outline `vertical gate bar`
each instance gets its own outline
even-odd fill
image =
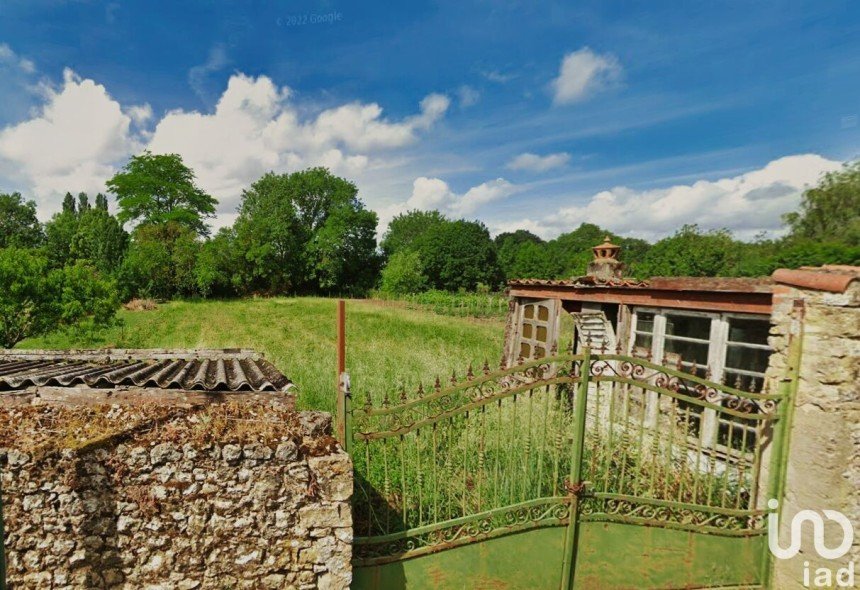
[[[460,440],[463,450],[463,460],[462,465],[463,475],[462,479],[461,516],[466,516],[469,514],[467,504],[468,506],[468,500],[467,496],[468,490],[467,482],[468,474],[468,464],[469,436],[470,430],[468,426],[469,414],[467,411],[463,420],[464,426]]]
[[[655,489],[657,472],[660,464],[657,459],[660,455],[660,446],[661,442],[660,437],[661,430],[660,425],[660,421],[662,414],[659,410],[662,397],[658,395],[656,406],[658,410],[655,415],[655,419],[651,442],[650,473],[647,496],[653,498]]]
[[[539,454],[538,455],[539,459],[537,480],[538,482],[538,495],[544,496],[544,480],[543,476],[546,448],[546,442],[548,431],[549,399],[551,395],[551,385],[546,385],[543,390],[544,403],[543,424]]]
[[[700,472],[702,455],[703,439],[705,432],[705,419],[704,410],[702,410],[700,415],[698,433],[695,454],[695,468],[693,474],[693,480],[691,502],[695,504],[699,503],[697,499],[699,492]],[[727,460],[726,471],[728,471],[731,457],[731,451],[730,440],[727,443]],[[730,422],[730,426],[734,423]]]
[[[438,462],[437,435],[437,425],[435,422],[432,426],[432,443],[433,447],[432,458],[433,495],[433,522],[439,522],[439,504],[437,462]]]
[[[514,451],[517,445],[518,425],[517,417],[518,409],[518,405],[517,393],[510,398],[511,402],[513,414],[512,421],[512,426],[509,430],[509,442],[507,450],[509,459],[508,466],[506,472],[509,483],[509,490],[506,502],[510,504],[516,503],[517,491],[517,481],[519,478],[514,475],[517,471],[515,467],[516,459],[516,454]]]
[[[799,321],[799,329],[792,335],[789,343],[786,376],[778,383],[778,392],[781,394],[777,411],[777,423],[774,427],[771,460],[769,474],[769,486],[768,500],[776,499],[780,502],[776,513],[781,516],[783,499],[785,490],[791,427],[793,420],[797,392],[799,385],[799,374],[802,355],[803,323]],[[766,546],[764,551],[762,582],[764,588],[772,588],[773,556]],[[803,307],[798,312],[803,315]]]
[[[573,440],[569,482],[572,487],[569,508],[569,521],[566,533],[564,557],[562,575],[562,590],[569,590],[573,588],[575,564],[579,502],[579,495],[582,491],[582,472],[583,450],[586,426],[586,415],[589,380],[591,369],[591,350],[587,347],[584,352],[584,356],[581,366],[579,384],[575,402]]]
[[[401,501],[402,505],[401,512],[401,518],[406,528],[410,528],[408,518],[408,501],[407,496],[408,492],[407,487],[407,468],[405,460],[405,453],[406,439],[404,435],[401,435],[399,441],[400,476],[401,484],[401,492],[402,496]]]
[[[667,419],[668,423],[669,433],[666,470],[664,471],[663,494],[665,498],[669,498],[670,486],[670,482],[674,473],[674,445],[675,435],[677,428],[677,400],[670,396],[670,408]]]
[[[610,391],[609,410],[609,429],[606,447],[606,460],[604,464],[604,482],[603,491],[607,492],[610,488],[609,480],[612,469],[612,462],[614,458],[615,445],[614,444],[614,423],[616,418],[615,413],[615,400],[617,396],[618,383],[612,383]]]
[[[646,419],[650,415],[652,408],[658,405],[658,396],[651,396],[650,391],[648,396],[643,398],[643,406],[639,423],[639,434],[637,442],[636,474],[632,482],[631,494],[636,495],[641,494],[641,489],[644,478],[641,475],[643,471],[643,459],[645,440],[645,433]],[[646,421],[649,425],[653,425],[650,418]]]
[[[496,446],[495,451],[494,486],[494,508],[498,508],[500,506],[499,502],[500,474],[500,464],[503,455],[501,443],[502,421],[501,417],[502,413],[502,402],[501,398],[497,401],[496,408],[497,413],[496,428]]]
[[[744,465],[746,461],[746,454],[747,436],[748,430],[745,424],[741,424],[742,434],[739,452],[738,465],[738,480],[742,487],[744,484],[745,469]],[[735,501],[735,509],[741,508],[740,501],[741,503],[741,493],[737,493]]]
[[[528,414],[526,439],[524,472],[525,484],[524,499],[528,499],[532,498],[532,474],[531,466],[532,442],[532,425],[533,405],[534,389],[528,390]]]

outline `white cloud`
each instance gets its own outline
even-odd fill
[[[457,95],[458,93],[459,103],[461,108],[466,108],[476,105],[480,98],[480,92],[468,85],[462,85],[458,90]]]
[[[389,205],[378,209],[380,219],[378,229],[380,235],[384,233],[389,222],[397,215],[412,210],[437,210],[444,214],[459,218],[473,215],[485,204],[505,198],[522,189],[502,178],[487,181],[473,187],[461,194],[454,192],[446,182],[438,178],[419,177],[414,180],[411,196],[406,201]]]
[[[515,170],[525,170],[535,172],[545,172],[551,169],[564,166],[570,159],[570,154],[563,152],[541,156],[531,153],[524,153],[519,155],[514,158],[507,164],[507,168]]]
[[[90,80],[83,80],[68,68],[64,73],[63,86],[58,90],[45,87],[46,102],[30,120],[0,130],[0,169],[29,189],[36,198],[44,217],[58,208],[57,202],[49,203],[48,197],[68,191],[103,191],[105,182],[113,173],[115,164],[141,147],[128,131],[132,118],[123,112],[119,103],[110,96],[104,87]]]
[[[134,105],[125,109],[125,111],[136,125],[142,126],[150,120],[153,116],[153,112],[151,106],[147,103],[142,105]]]
[[[445,114],[451,102],[446,96],[431,93],[421,101],[419,113],[396,123],[385,119],[380,105],[355,102],[321,111],[314,116],[304,116],[292,102],[290,88],[279,88],[266,76],[254,78],[239,74],[232,77],[212,114],[177,110],[169,113],[155,126],[148,148],[157,153],[177,152],[195,171],[201,186],[220,200],[222,212],[235,210],[241,190],[268,170],[287,171],[315,165],[327,166],[335,172],[353,176],[370,166],[386,150],[405,146],[417,140],[419,131],[427,130]]]
[[[728,228],[744,239],[763,231],[778,235],[782,230],[781,215],[796,208],[805,189],[816,184],[822,174],[840,168],[841,163],[813,154],[786,156],[772,161],[762,168],[738,176],[711,181],[701,180],[690,184],[647,190],[637,190],[626,187],[618,187],[595,194],[582,205],[563,206],[552,215],[539,220],[525,220],[506,225],[528,228],[547,238],[573,229],[583,222],[594,223],[620,234],[651,239],[658,239],[672,233],[682,225],[694,223],[705,229]]]
[[[442,94],[430,94],[421,101],[417,114],[395,121],[385,118],[379,104],[354,102],[315,112],[310,105],[294,105],[289,87],[278,87],[268,78],[232,75],[213,112],[174,110],[157,119],[149,105],[122,105],[111,97],[105,87],[66,69],[62,85],[58,89],[45,82],[38,87],[43,103],[28,120],[0,129],[0,177],[8,188],[17,188],[36,198],[43,220],[59,208],[59,196],[68,191],[104,191],[104,184],[130,156],[147,148],[156,153],[178,153],[195,172],[201,186],[221,201],[219,214],[234,212],[242,190],[267,171],[291,171],[311,166],[327,166],[336,173],[355,178],[365,171],[388,166],[390,151],[413,143],[445,115],[451,100]],[[7,60],[10,50],[0,45],[0,57]]]
[[[22,72],[26,74],[31,74],[35,72],[35,64],[30,60],[17,55],[8,44],[0,43],[0,65],[4,65],[19,69]]]
[[[481,71],[481,75],[488,80],[492,82],[503,84],[508,82],[516,78],[516,74],[502,72],[498,70]]]
[[[552,81],[553,99],[555,104],[559,105],[575,103],[586,99],[598,92],[612,86],[620,80],[622,73],[622,67],[616,57],[610,54],[598,54],[587,47],[567,54],[562,60],[558,77]]]

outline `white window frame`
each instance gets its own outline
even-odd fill
[[[651,363],[662,365],[665,352],[666,330],[666,315],[676,315],[694,317],[706,317],[711,319],[709,340],[675,336],[668,336],[675,340],[703,343],[707,342],[708,348],[707,370],[711,381],[722,382],[726,372],[725,364],[728,351],[729,323],[731,319],[749,319],[769,322],[769,317],[755,314],[707,312],[670,308],[658,308],[643,306],[634,306],[632,310],[630,335],[627,347],[628,354],[632,354],[638,330],[639,313],[653,314],[652,347]],[[702,431],[703,446],[711,447],[716,444],[719,427],[716,410],[706,408],[703,412]],[[654,391],[655,395],[648,395],[648,422],[656,421],[658,396]],[[764,373],[735,369],[729,369],[733,372],[764,380]],[[748,348],[771,351],[771,346],[751,343],[731,342]]]

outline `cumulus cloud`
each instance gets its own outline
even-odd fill
[[[567,54],[562,60],[558,77],[551,82],[554,103],[558,105],[569,104],[582,101],[599,92],[616,84],[621,78],[623,69],[616,57],[610,54],[599,54],[586,47]]]
[[[290,88],[279,88],[266,76],[255,78],[238,74],[231,77],[225,91],[211,114],[178,110],[167,113],[155,126],[148,148],[157,153],[178,152],[195,171],[202,187],[220,199],[222,211],[234,210],[243,188],[268,170],[287,171],[315,165],[327,166],[337,173],[354,175],[368,167],[374,157],[388,149],[402,147],[416,141],[419,132],[429,129],[449,109],[450,101],[445,95],[431,94],[422,100],[417,114],[398,122],[387,121],[379,104],[351,103],[325,110],[305,118],[291,100]]]
[[[840,168],[841,163],[813,154],[785,156],[773,161],[762,168],[740,175],[713,181],[703,180],[690,184],[647,190],[636,190],[626,187],[618,187],[595,194],[582,204],[561,207],[556,213],[543,219],[518,221],[510,225],[530,228],[545,237],[552,237],[586,222],[594,223],[620,234],[655,239],[671,234],[682,225],[694,223],[705,229],[729,228],[745,239],[764,231],[776,234],[782,230],[781,215],[796,208],[805,189],[816,184],[823,174]]]
[[[6,172],[4,176],[11,177],[30,189],[40,205],[40,210],[45,214],[57,209],[57,202],[48,202],[48,197],[68,191],[102,191],[105,182],[115,170],[114,165],[141,147],[129,131],[132,119],[108,93],[105,87],[90,80],[83,80],[68,68],[63,75],[63,83],[60,89],[44,88],[46,102],[30,120],[0,130],[0,168]]]
[[[545,172],[552,169],[564,166],[570,159],[570,154],[563,152],[542,156],[531,153],[524,153],[515,157],[507,163],[507,168],[515,170],[524,170],[534,172]]]
[[[522,189],[502,178],[490,180],[470,188],[466,192],[459,194],[452,190],[446,182],[438,178],[419,177],[414,180],[411,196],[406,201],[389,205],[378,210],[380,221],[378,228],[380,234],[384,233],[389,222],[397,215],[412,210],[436,210],[454,217],[463,217],[472,215],[484,205],[507,197]]]
[[[157,119],[149,105],[122,105],[112,98],[104,86],[66,70],[59,88],[46,83],[39,88],[43,104],[28,120],[0,129],[0,175],[8,187],[17,187],[35,197],[43,219],[59,208],[59,196],[68,191],[104,191],[104,184],[130,156],[147,148],[156,153],[178,153],[195,172],[201,186],[221,201],[220,213],[234,212],[242,190],[267,171],[291,171],[311,166],[325,166],[337,173],[353,177],[374,166],[375,160],[385,158],[386,151],[412,144],[446,114],[451,99],[438,93],[425,96],[414,115],[393,121],[385,117],[379,104],[354,102],[319,111],[308,111],[308,105],[296,106],[289,88],[276,86],[270,78],[233,75],[212,112],[174,110]],[[6,46],[0,46],[0,59],[10,59]]]

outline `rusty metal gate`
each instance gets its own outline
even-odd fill
[[[767,588],[769,565],[765,530],[767,497],[780,497],[784,460],[785,414],[794,381],[785,378],[772,392],[746,392],[690,374],[619,354],[593,354],[588,350],[583,354],[556,354],[492,370],[485,364],[481,370],[407,394],[403,391],[374,400],[369,394],[353,402],[348,389],[339,397],[343,439],[355,462],[353,589],[446,588],[612,589]],[[769,482],[761,482],[764,464],[769,464]]]

